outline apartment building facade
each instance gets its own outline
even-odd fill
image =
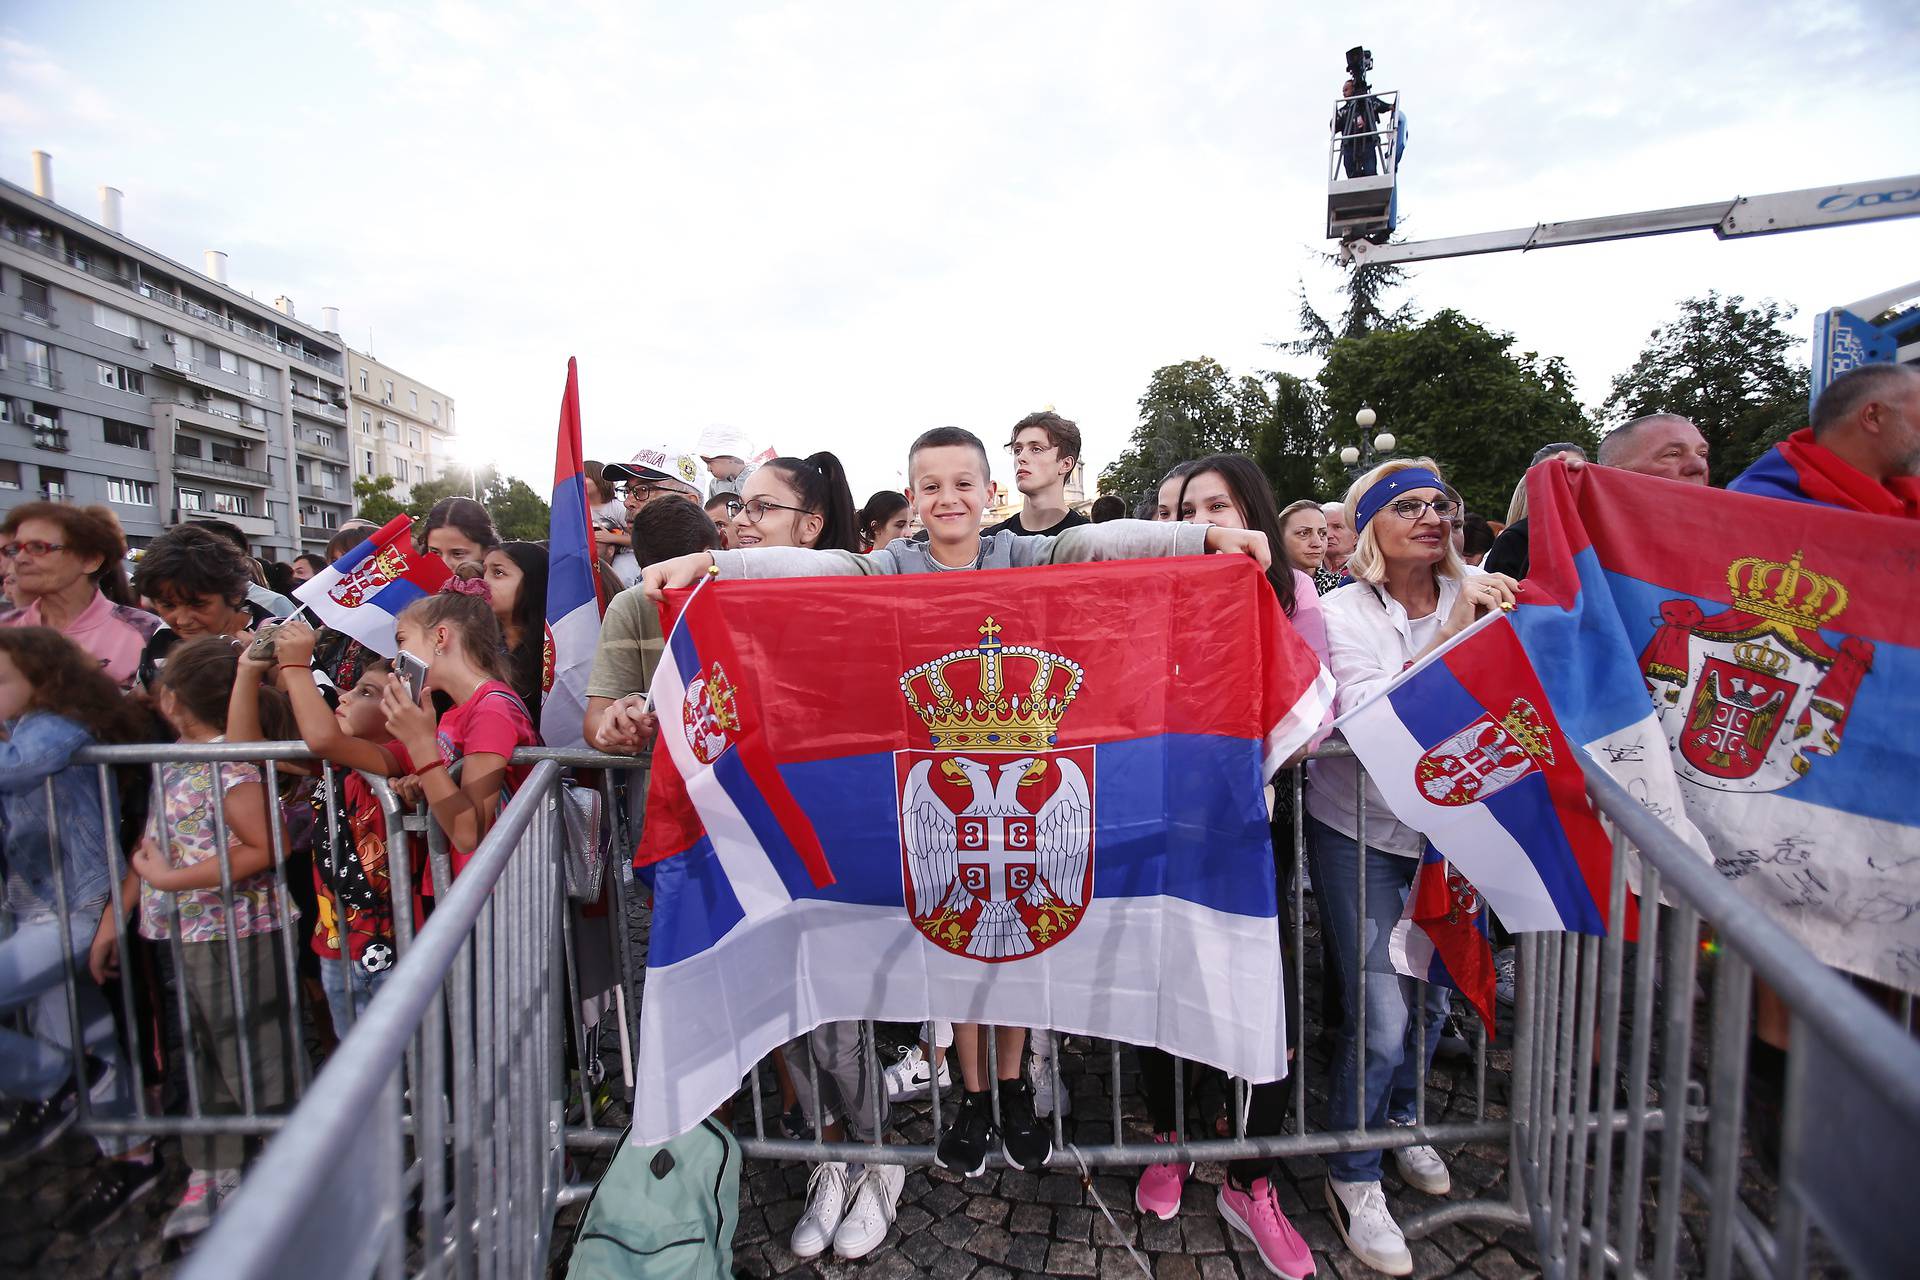
[[[454,404],[451,396],[410,378],[366,354],[349,350],[346,356],[348,371],[348,406],[353,473],[356,480],[392,476],[391,496],[402,502],[410,501],[412,486],[438,477],[453,462]]]
[[[208,251],[204,272],[181,265],[121,234],[118,191],[104,188],[98,222],[54,203],[49,160],[35,153],[35,192],[0,180],[0,511],[39,497],[110,506],[138,548],[175,523],[216,516],[243,529],[260,557],[285,560],[303,551],[319,551],[353,512],[356,447],[348,359],[368,365],[370,385],[396,388],[401,423],[415,394],[420,398],[421,447],[406,454],[411,485],[417,459],[431,476],[436,403],[444,436],[452,424],[452,399],[352,354],[338,336],[337,311],[325,308],[319,328],[295,318],[294,304],[283,296],[269,306],[227,286],[225,254]]]

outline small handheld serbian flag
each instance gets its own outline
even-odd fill
[[[1485,905],[1477,890],[1429,844],[1424,853],[1401,917],[1389,936],[1389,958],[1399,973],[1458,991],[1475,1006],[1491,1036],[1495,1030],[1496,983]]]
[[[1612,844],[1585,794],[1584,776],[1514,629],[1505,614],[1491,614],[1418,662],[1392,684],[1335,722],[1397,818],[1420,832],[1473,884],[1509,931],[1568,931],[1603,936],[1611,882]],[[1627,936],[1637,927],[1630,899]]]
[[[411,538],[412,517],[402,513],[298,588],[293,595],[326,625],[348,635],[387,658],[397,654],[394,623],[400,612],[417,600],[438,591],[453,575],[440,558],[415,551]]]

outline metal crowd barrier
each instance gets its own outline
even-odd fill
[[[1468,1098],[1430,1116],[1423,1077],[1414,1127],[1326,1131],[1304,1027],[1295,1025],[1287,1132],[1248,1136],[1245,1082],[1231,1082],[1231,1138],[1187,1133],[1185,1067],[1175,1058],[1176,1143],[1151,1142],[1122,1083],[1124,1046],[1103,1043],[1091,1054],[1110,1071],[1099,1116],[1052,1117],[1055,1169],[1310,1155],[1421,1144],[1504,1148],[1505,1181],[1492,1194],[1439,1201],[1401,1219],[1410,1238],[1468,1219],[1528,1227],[1548,1276],[1751,1274],[1786,1278],[1844,1267],[1858,1274],[1897,1274],[1913,1249],[1912,1213],[1885,1211],[1920,1132],[1920,1049],[1909,1036],[1911,999],[1895,1019],[1809,955],[1597,769],[1587,770],[1596,805],[1643,856],[1639,945],[1625,943],[1626,857],[1616,857],[1607,937],[1521,935],[1510,1049],[1492,1049],[1475,1018]],[[525,1275],[545,1265],[556,1209],[586,1196],[591,1184],[565,1181],[565,1153],[611,1149],[623,1132],[593,1101],[604,1055],[582,1011],[595,1001],[631,1064],[645,961],[628,943],[631,887],[623,871],[644,791],[622,809],[619,782],[645,760],[536,748],[515,757],[536,765],[456,882],[448,883],[444,839],[382,789],[397,895],[409,884],[406,832],[428,829],[436,909],[415,937],[410,902],[395,900],[400,959],[386,985],[315,1080],[296,1064],[300,1106],[288,1118],[247,1102],[239,1115],[209,1115],[199,1102],[188,1034],[182,1115],[147,1107],[119,1121],[82,1112],[90,1133],[278,1135],[191,1258],[185,1275]],[[597,769],[616,852],[605,881],[612,930],[600,937],[562,893],[560,793],[563,769]],[[1754,1160],[1743,1108],[1752,975],[1780,994],[1793,1018],[1778,1174]],[[762,1160],[932,1163],[935,1149],[884,1123],[873,1143],[795,1140],[768,1133],[766,1073],[756,1068],[734,1108],[745,1154]],[[299,743],[94,749],[107,806],[110,764],[260,760],[265,774],[308,755]],[[1307,908],[1304,795],[1298,768],[1278,780],[1293,792],[1295,871],[1285,902],[1294,926],[1286,978],[1304,1011]],[[938,1134],[943,1102],[937,1089],[927,1099],[891,1107],[894,1120]],[[868,1077],[878,1111],[888,1115],[874,1027],[867,1023]],[[275,892],[287,895],[284,848],[275,830]],[[578,1080],[581,1116],[565,1120],[568,1075]],[[1064,1095],[1058,1050],[1046,1058],[1056,1098]],[[307,930],[283,930],[289,968]],[[121,982],[125,1015],[136,1024],[132,981]],[[1354,1032],[1364,1038],[1365,970]],[[1363,821],[1359,925],[1365,938]],[[1425,1037],[1424,1009],[1415,1002],[1415,1036]]]

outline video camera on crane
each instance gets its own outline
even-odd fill
[[[1397,219],[1397,178],[1399,161],[1405,147],[1406,127],[1395,90],[1375,94],[1367,78],[1374,65],[1372,52],[1358,45],[1346,52],[1348,81],[1333,111],[1329,169],[1328,236],[1346,242],[1364,239],[1382,244],[1390,236]]]

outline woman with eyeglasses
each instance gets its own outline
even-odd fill
[[[154,613],[114,601],[106,587],[121,574],[127,544],[116,522],[93,509],[52,502],[29,502],[13,508],[0,523],[0,554],[8,563],[11,608],[0,614],[0,627],[45,626],[60,632],[99,661],[109,676],[124,689],[134,682],[146,646],[163,625]]]
[[[731,504],[734,548],[797,547],[858,552],[859,545],[854,506],[842,463],[833,453],[821,451],[806,458],[778,457],[764,464],[749,477],[737,500]]]
[[[1449,1008],[1445,990],[1398,975],[1389,957],[1389,939],[1414,880],[1424,844],[1422,834],[1398,821],[1371,780],[1365,787],[1365,938],[1361,937],[1358,763],[1351,758],[1324,758],[1309,763],[1306,831],[1311,870],[1326,927],[1328,962],[1336,966],[1348,1014],[1330,1085],[1330,1128],[1343,1132],[1359,1128],[1356,1062],[1363,1073],[1366,1128],[1416,1124],[1417,1087],[1429,1068]],[[1354,581],[1322,598],[1338,712],[1345,714],[1489,611],[1512,607],[1519,585],[1503,574],[1478,574],[1464,566],[1451,537],[1458,506],[1430,458],[1382,462],[1353,484],[1345,499],[1345,516],[1359,537],[1346,571]],[[1330,1153],[1325,1198],[1342,1238],[1359,1260],[1390,1275],[1410,1274],[1412,1258],[1380,1188],[1381,1150]],[[1412,1145],[1393,1151],[1405,1183],[1432,1196],[1445,1196],[1451,1184],[1447,1166],[1431,1145]],[[1360,1008],[1364,969],[1365,1044],[1355,1043],[1353,1010]],[[1415,1003],[1425,1004],[1425,1043],[1415,1043]]]

